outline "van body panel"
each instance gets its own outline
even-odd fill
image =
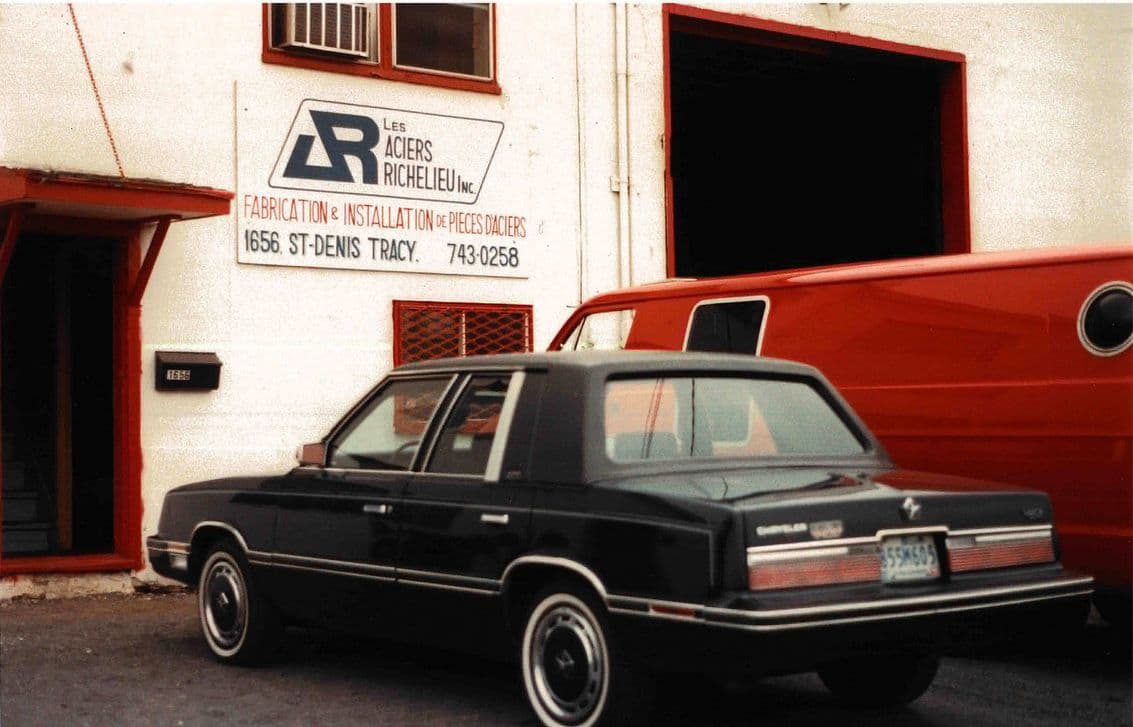
[[[819,368],[839,389],[901,467],[1035,487],[1051,495],[1066,566],[1092,572],[1100,586],[1130,591],[1133,578],[1133,346],[1108,356],[1089,351],[1079,336],[1079,320],[1090,294],[1109,283],[1133,284],[1133,245],[958,255],[647,285],[597,296],[577,309],[551,344],[558,349],[574,326],[592,311],[633,308],[634,317],[625,348],[681,350],[694,307],[709,300],[764,296],[770,301],[762,332],[762,355],[800,361]]]

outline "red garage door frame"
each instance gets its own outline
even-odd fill
[[[942,78],[940,94],[941,124],[941,187],[943,250],[946,254],[971,252],[966,85],[966,60],[963,54],[753,17],[676,4],[665,4],[662,15],[664,108],[665,116],[665,159],[667,276],[675,277],[675,246],[672,165],[672,126],[670,48],[671,32],[676,31],[766,45],[798,47],[802,44],[841,44],[932,60],[940,63]]]
[[[75,173],[0,167],[0,285],[21,231],[111,239],[114,245],[113,353],[115,374],[113,385],[114,413],[114,552],[90,555],[3,558],[0,552],[0,577],[23,574],[102,572],[137,570],[143,568],[141,475],[142,469],[140,410],[142,362],[140,321],[142,296],[171,221],[229,214],[233,192],[182,184]],[[143,246],[148,239],[148,247],[143,261]]]

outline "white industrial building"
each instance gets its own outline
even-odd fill
[[[677,276],[705,276],[856,260],[1133,240],[1133,9],[1128,5],[881,5],[852,3],[724,6],[559,4],[387,5],[124,4],[0,5],[0,48],[5,49],[0,116],[0,266],[3,277],[3,551],[0,555],[0,596],[129,589],[133,578],[156,579],[144,562],[142,539],[155,531],[164,492],[195,479],[287,469],[299,443],[320,439],[341,413],[395,363],[433,355],[544,348],[572,308],[595,292]],[[216,389],[177,372],[221,362]]]

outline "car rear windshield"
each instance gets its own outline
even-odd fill
[[[864,453],[863,441],[811,383],[795,380],[724,377],[663,377],[610,380],[605,387],[604,428],[607,457],[617,462],[698,458],[835,457]]]

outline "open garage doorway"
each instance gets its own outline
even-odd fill
[[[666,6],[669,254],[669,275],[707,277],[819,265],[962,252],[970,250],[962,56],[699,9]]]

